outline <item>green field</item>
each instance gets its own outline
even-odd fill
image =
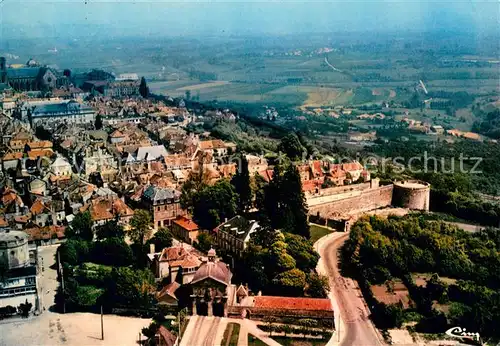
[[[314,224],[310,224],[310,239],[313,243],[324,236],[333,232],[334,231],[330,229],[319,225]]]

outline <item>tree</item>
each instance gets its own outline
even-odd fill
[[[96,116],[94,125],[96,130],[100,130],[103,126],[102,116],[101,114],[97,114],[97,116]]]
[[[307,287],[306,292],[308,296],[315,298],[326,298],[329,290],[328,277],[312,272],[307,276]]]
[[[261,246],[265,248],[270,248],[273,243],[277,240],[278,234],[268,223],[268,220],[264,219],[264,220],[259,221],[259,228],[257,228],[255,232],[251,234],[251,239],[254,244]]]
[[[309,230],[309,225],[307,221],[307,206],[298,169],[293,164],[289,164],[285,167],[278,163],[274,168],[272,181],[265,187],[264,198],[264,209],[273,229],[281,229],[287,232],[301,235],[308,239],[310,235]]]
[[[64,263],[73,266],[83,262],[86,258],[88,254],[88,251],[82,251],[82,243],[86,243],[83,241],[73,239],[69,239],[58,248],[59,255],[61,263]],[[88,247],[85,248],[88,250]]]
[[[96,243],[95,242],[92,258],[94,262],[99,263],[106,265],[117,266],[127,266],[133,264],[134,260],[133,253],[129,245],[125,242],[123,238],[108,238],[104,240]]]
[[[307,219],[308,211],[304,193],[302,189],[302,184],[298,170],[296,166],[292,164],[290,164],[284,173],[281,189],[283,198],[282,204],[285,206],[284,213],[280,216],[284,218],[284,222],[283,229],[287,232],[297,234],[309,239],[310,235],[309,225]]]
[[[172,233],[166,228],[160,228],[148,242],[150,244],[154,244],[155,246],[156,251],[160,251],[165,248],[171,247],[172,246],[173,238]]]
[[[103,240],[109,238],[119,238],[123,239],[125,235],[124,230],[122,226],[118,224],[118,220],[114,219],[116,220],[109,221],[107,222],[103,225],[96,227],[96,234],[97,240]]]
[[[190,91],[189,89],[185,91],[185,96],[186,100],[190,100],[191,98],[191,89]]]
[[[145,210],[136,210],[135,213],[130,222],[131,229],[129,231],[129,236],[132,241],[136,244],[140,245],[144,245],[146,240],[149,239],[152,232],[151,227],[152,222],[150,213]]]
[[[200,232],[197,237],[197,245],[196,243],[197,248],[204,252],[208,252],[212,247],[214,243],[213,237],[207,232]]]
[[[195,194],[193,198],[193,218],[200,227],[199,228],[211,230],[221,223],[222,220],[231,218],[236,215],[237,203],[237,196],[232,185],[227,180],[223,179],[212,186],[205,186],[200,192]]]
[[[188,180],[182,185],[181,192],[180,203],[182,208],[192,213],[193,211],[193,204],[194,196],[199,193],[202,189],[208,185],[210,178],[207,170],[203,170],[203,166],[199,171],[192,170],[189,174]]]
[[[76,214],[67,231],[66,232],[66,237],[69,239],[80,239],[88,241],[92,241],[94,239],[93,224],[90,213],[88,211]]]
[[[269,332],[269,337],[271,337],[273,331],[276,331],[276,325],[275,327],[274,323],[278,322],[277,318],[273,316],[267,316],[265,317],[264,318],[264,322],[265,322]]]
[[[304,339],[307,333],[308,334],[309,334],[311,330],[311,328],[313,328],[317,326],[317,321],[313,319],[302,319],[298,320],[298,323],[301,327],[301,331],[303,335]]]
[[[113,268],[111,275],[111,278],[108,282],[107,295],[105,301],[122,306],[126,306],[134,308],[146,309],[151,308],[154,304],[154,299],[153,294],[156,290],[155,280],[153,274],[149,269],[143,270],[136,270],[126,267],[121,267],[117,268]]]
[[[289,233],[285,233],[285,241],[287,244],[287,252],[296,260],[298,268],[305,272],[315,270],[317,264],[319,259],[318,253],[314,250],[313,245],[311,241],[299,235]]]
[[[305,149],[302,145],[297,135],[293,133],[289,133],[284,137],[282,138],[278,147],[279,151],[286,154],[292,161],[294,161],[302,159],[302,155],[305,153]]]
[[[241,167],[233,177],[230,183],[235,187],[235,191],[238,195],[238,209],[240,213],[245,212],[251,207],[252,199],[252,190],[250,184],[250,176],[248,168],[248,161],[245,155],[241,154],[240,157],[241,163]]]
[[[279,274],[273,279],[273,283],[277,286],[276,290],[285,296],[302,296],[306,282],[306,274],[299,269],[295,268]]]
[[[147,83],[144,77],[142,77],[141,80],[139,88],[139,92],[140,94],[143,98],[147,98],[149,95],[149,88],[147,85]]]
[[[273,175],[272,179],[269,184],[264,186],[264,193],[263,206],[265,213],[268,218],[270,222],[270,226],[274,229],[278,229],[282,228],[284,220],[283,219],[283,201],[284,199],[282,194],[283,178],[283,166],[279,163],[274,166],[273,171]]]
[[[261,175],[256,172],[253,178],[252,185],[252,191],[253,195],[255,195],[255,206],[258,210],[262,212],[265,211],[265,192],[267,184],[268,184]]]

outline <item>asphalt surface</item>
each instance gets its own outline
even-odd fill
[[[369,317],[370,313],[359,288],[356,282],[351,279],[341,276],[338,267],[338,252],[350,234],[346,233],[344,234],[337,234],[333,237],[328,238],[320,250],[320,254],[324,262],[325,269],[330,281],[332,293],[338,307],[343,323],[337,323],[337,335],[340,345],[351,346],[372,346],[384,344]]]

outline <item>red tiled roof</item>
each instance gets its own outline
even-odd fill
[[[52,148],[53,146],[52,142],[48,141],[32,141],[34,142],[29,142],[28,145],[32,151],[34,149],[39,149]]]
[[[167,346],[173,346],[175,343],[177,339],[177,337],[173,334],[166,328],[162,325],[161,325],[158,330],[158,332],[162,340],[164,341],[160,344]]]
[[[170,266],[174,267],[179,266],[183,268],[195,268],[200,266],[202,262],[195,256],[191,254],[188,254],[181,259],[170,262]]]
[[[118,198],[100,197],[92,200],[90,205],[85,206],[80,209],[82,212],[89,208],[90,210],[91,217],[93,221],[108,220],[113,218],[117,215],[122,216],[130,216],[134,214],[133,210],[125,204],[122,200]]]
[[[323,172],[322,168],[322,164],[321,161],[313,161],[312,165],[313,171],[314,176],[316,177],[320,177],[324,175]]]
[[[159,261],[169,261],[178,260],[187,255],[188,253],[186,249],[182,247],[178,246],[173,247],[165,248],[164,248],[161,253],[159,257]]]
[[[118,138],[125,137],[125,135],[121,132],[119,130],[115,130],[110,136],[112,138]]]
[[[353,162],[351,163],[346,163],[342,164],[342,168],[343,170],[348,172],[349,171],[363,170],[363,166],[358,162]]]
[[[221,140],[220,139],[216,139],[214,140],[200,141],[199,144],[200,149],[204,150],[213,149],[217,149],[224,148],[226,147],[225,143]]]
[[[322,182],[323,181],[317,180],[307,180],[302,183],[302,190],[305,191],[312,191],[319,187]]]
[[[65,236],[65,231],[66,227],[62,226],[51,226],[42,228],[36,227],[23,230],[29,235],[29,241],[38,240],[48,240],[56,237],[59,239],[63,239]]]
[[[190,219],[183,216],[179,216],[178,218],[173,221],[176,224],[184,229],[188,231],[195,231],[199,229],[198,225],[193,221]]]
[[[273,309],[290,310],[298,310],[321,311],[327,311],[334,312],[330,300],[325,298],[296,298],[290,297],[268,296],[255,296],[255,303],[254,307],[259,308]]]
[[[3,158],[3,161],[14,160],[18,160],[22,158],[23,157],[23,153],[19,152],[12,152],[5,154]]]
[[[157,295],[157,299],[159,300],[166,295],[167,295],[177,300],[177,297],[175,296],[175,292],[180,286],[180,284],[176,282],[172,282],[164,287],[163,288]]]
[[[264,171],[259,171],[258,173],[266,182],[270,182],[272,180],[274,171],[272,170],[262,170]]]
[[[28,151],[28,155],[30,159],[36,159],[43,156],[48,157],[49,157],[53,155],[53,153],[52,149],[34,149],[36,150],[32,150]]]
[[[22,215],[20,216],[15,216],[14,218],[15,222],[20,223],[27,223],[29,221],[30,217],[29,215]]]
[[[32,205],[30,210],[33,215],[36,215],[42,213],[45,208],[45,206],[42,200],[38,199]]]

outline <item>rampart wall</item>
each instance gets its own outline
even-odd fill
[[[393,190],[394,186],[392,185],[363,190],[356,190],[334,195],[314,197],[307,200],[309,208],[309,212],[312,216],[318,214],[323,217],[332,217],[339,216],[355,212],[369,211],[378,208],[390,206],[392,202]]]

